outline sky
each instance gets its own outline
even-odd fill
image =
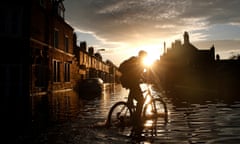
[[[219,54],[221,59],[228,59],[230,56],[240,54],[240,0],[64,0],[63,3],[65,7],[65,21],[73,27],[77,35],[77,46],[82,41],[86,41],[88,47],[94,47],[95,52],[99,52],[102,56],[104,60],[109,60],[117,65],[124,60],[131,56],[137,55],[139,50],[146,50],[151,57],[158,60],[163,52],[164,42],[166,43],[166,47],[170,48],[173,41],[180,40],[183,44],[183,34],[186,30],[189,34],[190,42],[199,49],[208,49],[214,45],[215,49],[215,55]]]

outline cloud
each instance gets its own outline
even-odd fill
[[[234,26],[238,32],[233,33],[227,33],[233,37],[240,37],[240,17],[239,12],[240,0],[161,0],[65,0],[64,3],[66,9],[65,18],[78,32],[92,34],[97,41],[95,44],[104,47],[116,47],[116,49],[128,46],[136,47],[148,43],[160,41],[160,42],[178,39],[182,39],[182,35],[184,31],[190,32],[191,40],[206,40],[210,38],[214,40],[216,33],[212,33],[214,25]],[[219,40],[224,33],[222,32],[217,37]],[[84,36],[85,35],[80,35],[79,39]],[[118,46],[116,46],[121,43],[122,45]],[[226,37],[222,38],[226,40]]]
[[[162,38],[169,36],[175,35],[178,33],[182,33],[184,29],[189,31],[199,29],[205,29],[213,24],[220,23],[224,24],[231,23],[239,24],[240,22],[239,10],[240,0],[217,0],[213,1],[205,0],[133,0],[97,0],[99,1],[91,0],[66,0],[64,2],[66,9],[66,18],[71,24],[80,29],[92,32],[96,35],[108,41],[124,42],[137,41],[144,39],[153,38],[157,37]]]

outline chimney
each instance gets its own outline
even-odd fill
[[[80,49],[86,51],[87,47],[87,45],[86,41],[82,41],[84,42],[80,42]]]
[[[166,53],[166,42],[164,40],[164,52],[162,53]]]
[[[189,36],[188,32],[185,31],[184,34],[184,44],[189,44],[190,43],[189,40]]]

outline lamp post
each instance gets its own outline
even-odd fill
[[[95,54],[96,57],[102,61],[102,57],[100,53],[100,51],[105,51],[105,49],[101,48],[103,49],[98,49],[96,53]]]

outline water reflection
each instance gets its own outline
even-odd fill
[[[163,137],[158,137],[157,139],[162,141],[169,142],[176,142],[180,141],[184,143],[204,143],[218,139],[222,137],[231,137],[236,141],[235,137],[240,135],[236,132],[240,130],[240,120],[238,119],[240,115],[239,108],[240,110],[240,102],[236,102],[235,104],[227,104],[219,102],[218,103],[209,101],[206,101],[206,103],[197,104],[199,103],[194,104],[183,102],[181,106],[177,105],[172,105],[171,109],[171,113],[169,117],[169,121],[168,125],[163,129],[166,131],[161,131]]]
[[[53,143],[61,142],[64,143],[121,143],[133,143],[130,138],[119,134],[115,131],[107,130],[101,127],[88,127],[105,121],[109,110],[112,105],[118,101],[122,100],[126,100],[128,91],[126,89],[122,89],[120,85],[106,85],[102,95],[91,100],[84,100],[80,98],[72,91],[61,93],[55,93],[50,95],[34,96],[32,100],[34,109],[33,115],[36,120],[43,121],[43,124],[48,119],[57,123],[56,127],[52,129],[48,129],[47,132],[40,136],[39,141],[46,140],[45,144],[50,142],[46,139],[52,139]],[[175,97],[164,96],[164,99],[167,103],[169,115],[167,124],[163,124],[162,120],[152,121],[150,120],[146,122],[146,126],[144,132],[146,133],[145,138],[138,141],[138,143],[152,143],[150,144],[159,143],[239,143],[240,131],[240,101],[236,100],[229,103],[229,101],[217,100],[209,100],[198,102],[181,101]],[[151,136],[151,126],[156,124],[155,134]],[[39,127],[43,126],[39,123]]]
[[[84,106],[83,109],[80,110],[80,114],[83,114],[85,119],[93,119],[93,118],[97,121],[105,121],[108,114],[108,112],[111,106],[116,102],[120,100],[126,100],[127,96],[128,90],[124,89],[122,89],[120,85],[104,85],[105,89],[103,93],[100,97],[96,97],[95,99],[89,100],[84,100],[83,102]],[[91,122],[93,122],[92,120]]]
[[[65,121],[72,120],[76,118],[79,112],[79,107],[81,107],[81,103],[79,102],[79,98],[75,92],[73,91],[67,91],[69,92],[65,92],[53,93],[48,95],[49,99],[49,111],[51,118],[50,116],[50,121],[64,122]]]

